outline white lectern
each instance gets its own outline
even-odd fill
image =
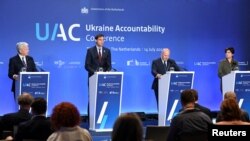
[[[89,78],[89,99],[90,113],[89,117],[90,123],[90,130],[96,131],[97,132],[108,131],[112,131],[113,125],[115,121],[119,116],[121,112],[122,93],[123,81],[123,72],[97,72]]]
[[[185,90],[186,89],[191,89],[193,86],[194,72],[184,72],[181,71],[177,72],[171,71],[169,72],[168,72],[164,75],[158,81],[159,83],[158,88],[159,94],[158,98],[159,103],[159,107],[158,112],[159,110],[158,119],[158,124],[159,126],[163,126],[170,125],[170,121],[177,112],[178,114],[180,107],[181,109],[181,104],[179,100],[181,91]]]
[[[250,71],[232,71],[231,73],[226,75],[222,77],[222,86],[223,96],[224,98],[224,94],[229,91],[233,91],[236,93],[238,102],[239,102],[239,106],[245,110],[249,113],[250,113]]]
[[[20,72],[18,80],[15,81],[15,92],[16,102],[18,97],[18,96],[24,92],[26,92],[30,94],[35,98],[39,97],[44,98],[47,102],[48,104],[49,100],[48,98],[49,96],[49,84],[50,72]]]

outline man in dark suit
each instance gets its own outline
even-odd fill
[[[88,49],[87,52],[85,62],[85,68],[88,72],[88,77],[91,77],[95,72],[102,71],[109,71],[112,69],[111,58],[111,53],[109,49],[103,46],[104,44],[104,36],[103,34],[99,34],[95,36],[96,44],[96,45]],[[88,108],[87,112],[89,117],[89,106],[88,104]]]
[[[152,85],[152,89],[154,90],[157,103],[157,109],[158,107],[158,79],[160,79],[162,75],[163,75],[168,71],[180,71],[180,69],[176,63],[173,59],[170,59],[170,50],[167,48],[166,48],[162,50],[161,57],[155,60],[153,60],[151,70],[151,72],[154,77],[153,83]]]
[[[9,67],[8,74],[9,78],[13,80],[12,87],[11,91],[14,93],[14,98],[15,96],[15,80],[19,79],[18,78],[19,72],[24,71],[31,72],[35,72],[37,71],[36,66],[32,57],[30,56],[28,56],[29,51],[29,47],[28,43],[24,42],[18,42],[17,45],[16,44],[18,54],[15,56],[11,58],[10,57],[9,63]]]
[[[206,107],[199,104],[198,101],[199,95],[198,97],[198,92],[194,89],[190,89],[187,91],[189,91],[193,94],[195,101],[195,107],[198,111],[199,110],[204,113],[209,117],[210,117],[211,121],[212,119],[212,114],[210,109]],[[180,112],[184,110],[182,109],[181,109]]]
[[[36,98],[34,102],[32,103],[31,107],[31,111],[33,116],[31,120],[19,124],[17,132],[15,137],[15,141],[22,141],[23,139],[42,140],[47,140],[47,139],[53,132],[52,128],[51,127],[51,123],[50,121],[46,119],[45,115],[47,107],[47,101],[42,98]]]
[[[198,101],[198,97],[199,99],[198,93],[195,89],[191,89],[192,94],[193,93],[195,100],[195,108],[199,109],[200,110],[207,115],[208,115],[208,118],[209,116],[212,121],[212,114],[210,109],[206,107],[199,104]]]
[[[88,75],[89,77],[93,75],[95,73],[93,72],[104,71],[110,71],[112,67],[111,60],[111,54],[109,49],[105,47],[103,47],[104,43],[104,35],[100,34],[99,34],[95,36],[96,44],[95,46],[88,49],[85,61],[85,68],[88,72]]]
[[[31,105],[33,101],[33,97],[29,94],[28,93],[24,93],[18,97],[18,103],[20,107],[20,110],[18,112],[14,113],[5,114],[1,119],[0,132],[1,135],[2,131],[13,131],[13,127],[18,125],[20,123],[31,119],[31,114],[29,112]]]
[[[171,122],[169,130],[168,135],[167,141],[180,141],[184,140],[191,141],[206,141],[208,137],[209,128],[212,124],[212,122],[210,118],[204,113],[200,110],[198,110],[195,106],[195,99],[192,90],[183,90],[180,95],[180,99],[183,110],[182,112],[181,112],[171,119]]]

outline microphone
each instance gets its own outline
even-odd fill
[[[233,65],[232,70],[235,71],[239,70],[239,67],[238,67],[236,62],[232,62],[232,67]]]
[[[40,72],[45,72],[45,70],[40,67],[37,66],[37,70]]]
[[[181,71],[188,71],[188,69],[183,67],[181,67]]]
[[[111,71],[116,72],[117,72],[117,69],[113,68],[111,68]]]
[[[239,69],[239,68],[240,67],[236,66],[231,70],[236,71],[240,70]]]

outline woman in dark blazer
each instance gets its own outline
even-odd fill
[[[235,51],[233,47],[228,47],[230,48],[226,48],[225,51],[225,56],[226,58],[220,61],[218,71],[218,75],[221,80],[222,81],[222,77],[230,73],[231,73],[231,71],[239,70],[238,61],[237,62],[234,58],[234,55]],[[221,92],[222,90],[222,82],[221,83]]]
[[[230,73],[230,72],[235,70],[239,70],[238,61],[237,62],[234,58],[234,55],[235,51],[233,47],[230,47],[225,49],[225,54],[226,58],[220,61],[218,72],[219,79],[220,78],[221,78],[226,75]]]

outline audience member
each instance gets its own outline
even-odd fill
[[[189,90],[193,93],[195,100],[195,108],[198,109],[203,112],[210,117],[211,121],[212,119],[212,114],[210,109],[199,104],[198,101],[199,98],[198,93],[195,89],[191,89]],[[181,111],[184,109],[179,110]]]
[[[2,132],[5,131],[9,131],[13,132],[14,130],[14,126],[16,126],[20,123],[31,119],[31,114],[29,113],[30,107],[33,101],[33,97],[28,93],[24,93],[18,97],[18,104],[20,108],[18,112],[6,114],[1,118],[0,125],[0,136],[2,136]]]
[[[51,121],[53,126],[56,131],[49,137],[47,141],[92,141],[92,140],[91,136],[87,130],[82,128],[79,126],[81,117],[80,116],[78,109],[72,104],[68,102],[62,102],[54,107],[53,112],[51,117]]]
[[[128,113],[128,114],[121,115],[116,121],[113,127],[112,137],[112,141],[142,141],[143,139],[143,129],[141,121],[137,115],[132,113]]]
[[[234,99],[228,98],[230,99],[225,99],[221,104],[220,108],[221,112],[221,121],[216,123],[216,125],[250,125],[250,123],[248,122],[246,122],[242,121],[241,115],[242,112],[239,107],[236,100]]]
[[[178,114],[172,119],[167,140],[170,141],[176,141],[180,140],[184,137],[187,136],[191,136],[195,138],[195,136],[200,135],[204,135],[204,140],[208,139],[207,138],[208,130],[210,125],[212,125],[212,121],[211,120],[206,114],[195,108],[195,99],[192,90],[184,90],[181,94],[180,96],[181,102],[183,109],[183,111]]]
[[[237,101],[237,98],[235,92],[229,91],[230,92],[226,92],[224,95],[224,100],[229,99],[235,99],[233,100]],[[250,121],[249,118],[249,114],[245,111],[241,109],[240,116],[242,121],[250,122],[248,121]],[[221,116],[223,116],[221,112],[218,112],[216,120],[216,122],[219,122],[223,120],[223,117]]]
[[[52,133],[53,132],[52,130],[50,121],[48,120],[47,119],[45,115],[46,114],[47,104],[46,100],[42,98],[36,98],[34,102],[32,103],[31,108],[32,115],[33,115],[31,120],[24,122],[19,124],[16,136],[15,135],[15,140],[17,141],[21,141],[24,139],[42,140],[46,140]]]

